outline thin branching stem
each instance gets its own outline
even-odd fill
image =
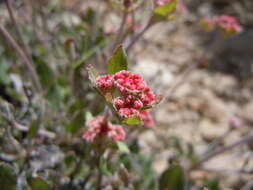
[[[112,47],[113,49],[114,50],[119,43],[121,43],[123,31],[126,24],[128,14],[127,10],[124,10],[122,17],[120,26],[119,30],[118,30],[116,35],[115,40]]]
[[[137,34],[133,37],[129,44],[126,48],[126,52],[129,52],[132,47],[133,49],[133,47],[135,44],[146,32],[153,24],[153,23],[152,19],[150,19],[147,25]]]
[[[5,0],[5,2],[10,18],[13,25],[14,31],[15,29],[16,34],[19,39],[21,46],[26,56],[31,60],[30,56],[29,55],[29,48],[27,44],[26,44],[23,36],[20,29],[14,16],[10,0]]]
[[[1,36],[3,36],[7,43],[8,42],[11,46],[17,53],[23,61],[26,67],[30,73],[37,90],[40,92],[42,92],[42,89],[40,84],[39,79],[35,70],[31,62],[24,52],[23,50],[16,42],[5,28],[1,25],[0,26],[0,32]]]
[[[236,147],[240,145],[245,144],[249,142],[253,141],[253,134],[246,136],[243,137],[239,140],[229,145],[223,147],[209,154],[205,157],[200,160],[197,164],[193,165],[190,169],[191,170],[197,169],[201,167],[202,165],[202,164],[215,157],[218,155],[219,155]]]

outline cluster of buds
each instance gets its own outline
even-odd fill
[[[152,106],[155,100],[155,95],[147,85],[141,75],[132,73],[128,71],[123,70],[118,72],[113,75],[107,75],[99,76],[96,81],[96,86],[103,94],[110,93],[112,96],[112,103],[114,108],[118,115],[122,118],[127,118],[133,116],[137,116],[143,120],[144,126],[149,127],[153,121],[150,112],[144,111],[145,108]]]
[[[100,116],[97,116],[97,117],[87,122],[86,124],[88,128],[86,132],[83,135],[83,137],[86,141],[91,142],[92,142],[98,139],[105,138],[109,139],[113,141],[120,141],[124,140],[125,136],[125,133],[121,125],[114,125],[107,121],[104,117]]]
[[[223,32],[223,34],[227,35],[239,33],[242,31],[242,28],[238,21],[235,17],[227,15],[220,15],[222,16],[217,16],[213,18],[205,18],[201,20],[201,23],[204,29],[208,31],[211,31],[217,28],[218,29]]]

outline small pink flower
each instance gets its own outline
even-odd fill
[[[110,127],[110,130],[108,134],[108,137],[111,137],[113,141],[121,141],[125,139],[125,132],[122,128],[122,126],[118,125],[110,125],[111,129]]]
[[[119,109],[124,107],[125,103],[123,99],[119,97],[118,97],[113,100],[114,107],[115,105],[116,110],[120,110]]]
[[[140,111],[139,115],[143,122],[145,127],[152,127],[154,124],[153,118],[149,110],[143,110],[141,111]]]
[[[110,75],[102,75],[104,76],[99,76],[96,80],[96,84],[97,88],[98,88],[103,91],[106,91],[113,87],[113,85],[112,76]]]
[[[142,94],[141,94],[140,98],[144,106],[145,105],[146,106],[152,104],[153,100],[154,102],[155,97],[154,93],[152,91],[148,91],[146,92]]]
[[[143,107],[143,103],[139,100],[135,100],[133,103],[133,108],[138,110],[142,108]]]
[[[229,121],[230,126],[231,126],[235,128],[240,128],[244,125],[243,124],[242,120],[237,117],[234,116],[230,118]]]
[[[90,142],[94,142],[97,138],[108,138],[112,140],[113,141],[119,141],[124,140],[125,136],[125,132],[124,131],[120,125],[112,125],[110,122],[106,121],[104,117],[100,116],[97,117],[87,122],[86,124],[88,128],[84,134],[83,133],[83,137],[86,141]]]
[[[121,117],[126,118],[130,117],[134,115],[137,115],[138,111],[132,108],[120,108],[118,112]]]
[[[136,93],[142,90],[146,87],[146,85],[143,79],[140,75],[132,73],[128,71],[122,70],[124,71],[120,71],[114,74],[114,77],[113,77],[117,87],[121,93],[128,93],[133,92],[131,93]]]

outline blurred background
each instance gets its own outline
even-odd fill
[[[164,95],[164,101],[151,111],[155,120],[154,126],[149,129],[138,127],[135,132],[129,133],[126,141],[131,153],[121,153],[111,159],[109,163],[100,162],[97,166],[105,172],[103,189],[123,189],[123,185],[119,188],[110,186],[120,177],[114,175],[123,163],[130,174],[129,181],[132,185],[131,189],[143,190],[164,189],[159,185],[166,175],[173,185],[167,188],[168,190],[201,189],[205,186],[212,190],[253,190],[253,141],[245,138],[252,134],[253,120],[253,0],[181,0],[184,10],[175,19],[154,24],[128,49],[129,70],[141,74],[156,93]],[[130,13],[120,39],[115,40],[120,29],[122,12],[121,0],[0,0],[0,7],[0,140],[0,185],[2,190],[41,189],[95,189],[92,162],[89,156],[92,147],[81,138],[84,131],[85,121],[92,116],[96,116],[103,111],[104,105],[102,99],[90,88],[85,66],[91,64],[104,74],[106,70],[106,62],[111,54],[116,42],[128,47],[139,32],[146,28],[155,5],[152,0],[136,0]],[[239,33],[225,39],[217,38],[217,31],[208,32],[203,30],[200,24],[201,19],[226,14],[236,17],[244,30]],[[225,147],[224,151],[208,158],[208,156]],[[176,169],[184,168],[174,171],[169,169],[176,165]],[[227,149],[231,144],[236,146]],[[200,162],[207,157],[207,161]],[[172,181],[170,175],[174,176]]]

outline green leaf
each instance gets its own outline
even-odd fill
[[[184,171],[182,167],[178,166],[174,166],[170,168],[169,168],[163,172],[159,179],[159,190],[184,190],[184,189],[186,182],[184,174]]]
[[[0,65],[0,83],[7,84],[11,83],[10,82],[10,79],[8,75],[9,65],[2,61]]]
[[[80,112],[76,114],[72,120],[71,120],[69,124],[67,124],[66,128],[65,128],[67,132],[69,132],[73,134],[77,132],[81,127],[85,125],[84,123],[85,117],[85,113],[84,115],[83,111],[80,111]]]
[[[154,12],[154,15],[161,19],[167,19],[170,13],[171,13],[175,10],[176,6],[176,0],[172,0],[172,1],[164,5],[160,6],[158,6],[158,7],[154,9],[153,14]]]
[[[0,181],[1,189],[4,190],[16,190],[16,175],[14,170],[9,164],[1,163],[0,164]]]
[[[27,135],[28,133],[28,138],[30,139],[34,138],[37,134],[39,129],[39,123],[40,122],[37,121],[33,122],[29,129]]]
[[[182,155],[184,154],[184,150],[180,140],[178,137],[175,136],[171,137],[171,138],[173,145],[181,156]]]
[[[29,178],[28,181],[28,183],[31,189],[34,190],[52,190],[52,189],[48,183],[43,179],[40,177],[32,177],[34,178]]]
[[[207,181],[204,183],[204,187],[206,187],[210,190],[219,190],[220,189],[219,185],[219,181],[216,177],[215,179],[210,179],[212,180]]]
[[[72,64],[72,68],[75,69],[80,68],[85,62],[87,60],[92,56],[100,49],[106,46],[106,45],[109,40],[110,39],[107,39],[103,40],[92,48],[87,51],[86,51],[82,53],[80,58],[74,63]]]
[[[102,156],[99,161],[99,169],[103,175],[107,175],[110,174],[108,167],[107,159],[106,159]]]
[[[116,144],[120,152],[125,153],[130,153],[130,151],[127,145],[123,142],[117,141]]]
[[[119,71],[123,70],[127,70],[128,64],[126,53],[122,45],[121,45],[117,47],[112,56],[108,62],[108,74],[113,74]]]
[[[87,68],[88,74],[89,79],[93,87],[95,86],[96,80],[99,75],[99,74],[95,68],[93,66],[89,65]]]
[[[49,105],[56,109],[60,107],[61,101],[61,96],[60,92],[59,88],[60,90],[59,86],[55,85],[56,86],[52,86],[47,92],[45,96],[49,103]]]
[[[39,57],[35,57],[34,59],[36,63],[36,70],[37,72],[41,83],[44,88],[49,88],[54,82],[54,76],[53,72],[47,64]]]
[[[130,117],[129,117],[123,120],[123,124],[124,123],[128,125],[138,125],[142,124],[142,122],[140,118],[141,117],[139,117],[135,115]]]
[[[85,120],[86,122],[94,118],[91,112],[87,111],[85,114]]]

